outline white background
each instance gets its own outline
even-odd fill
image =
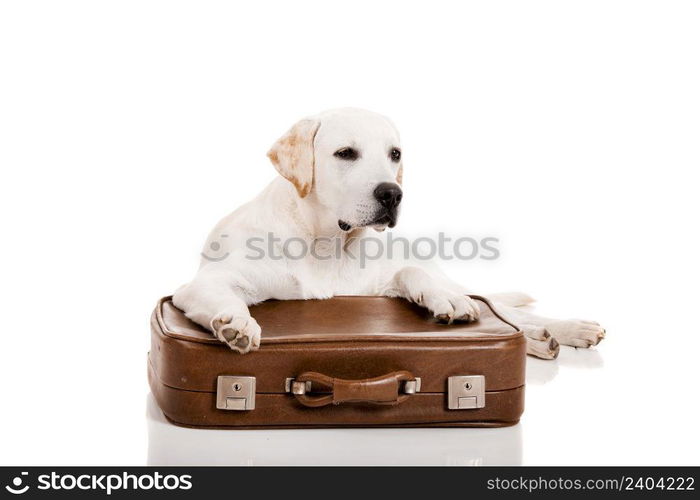
[[[0,255],[0,464],[280,463],[697,464],[700,441],[697,427],[700,339],[696,312],[699,303],[698,172],[700,165],[700,10],[697,3],[680,1],[316,2],[58,2],[10,1],[0,4],[0,213],[2,217]],[[185,430],[163,424],[147,396],[146,365],[149,314],[156,301],[193,276],[205,236],[218,219],[260,191],[276,175],[265,157],[268,146],[298,118],[328,108],[351,105],[388,114],[402,131],[405,203],[398,229],[413,234],[469,234],[500,237],[501,259],[449,266],[451,274],[477,292],[523,290],[539,299],[538,310],[561,316],[597,319],[608,329],[608,338],[591,352],[564,348],[558,362],[530,361],[526,408],[521,424],[508,430],[364,430],[217,432]]]

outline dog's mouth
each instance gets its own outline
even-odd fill
[[[398,214],[396,210],[389,210],[381,213],[371,222],[367,225],[377,226],[381,226],[386,225],[391,228],[395,227],[397,222]]]
[[[341,230],[346,231],[350,231],[353,227],[357,228],[373,226],[376,227],[385,227],[387,226],[391,228],[395,227],[398,217],[398,210],[386,210],[380,212],[372,219],[366,222],[354,226],[351,224],[341,219],[338,220],[338,225]]]

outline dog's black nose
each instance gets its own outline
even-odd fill
[[[374,191],[374,196],[385,208],[390,209],[394,208],[399,205],[402,199],[402,191],[398,184],[386,182],[378,185]]]

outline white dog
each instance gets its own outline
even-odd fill
[[[361,239],[370,228],[381,231],[396,224],[402,197],[401,185],[403,165],[398,131],[388,119],[378,114],[356,109],[338,109],[299,121],[271,147],[268,156],[280,175],[260,195],[225,218],[213,229],[206,243],[200,268],[194,280],[176,292],[172,301],[191,319],[207,328],[234,350],[244,353],[259,348],[261,329],[249,312],[248,306],[269,299],[323,299],[338,295],[380,295],[405,298],[426,308],[441,321],[473,321],[479,317],[479,309],[463,288],[436,272],[392,260],[373,260],[361,263],[355,256]],[[577,320],[554,320],[535,316],[517,307],[532,301],[524,294],[500,294],[491,297],[502,311],[524,330],[528,341],[528,354],[552,359],[558,354],[559,343],[579,347],[595,346],[604,336],[604,331],[597,323]],[[281,247],[288,241],[304,243],[315,251],[300,258],[289,258]],[[275,236],[269,249],[278,251],[278,256],[256,254],[259,258],[252,259],[250,241],[270,243],[271,233]],[[217,256],[209,255],[213,249]]]

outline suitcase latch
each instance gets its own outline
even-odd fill
[[[482,375],[472,375],[468,376],[453,376],[448,378],[448,409],[460,410],[463,409],[475,409],[485,407],[485,377]]]
[[[218,377],[217,382],[217,392],[216,405],[217,409],[242,411],[245,410],[253,410],[255,405],[256,378],[248,376],[229,376],[223,375]]]

